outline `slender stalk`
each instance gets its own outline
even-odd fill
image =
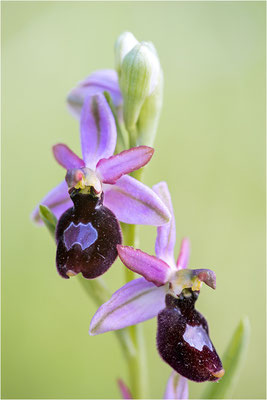
[[[143,332],[143,328],[141,324],[130,327],[129,329],[131,333],[131,336],[135,346],[136,351],[136,355],[128,358],[128,364],[130,379],[130,385],[133,398],[138,399],[143,399],[147,398],[147,375],[146,352]]]
[[[133,246],[135,245],[135,241],[136,227],[135,225],[125,224],[126,223],[121,223],[121,225],[123,236],[123,244],[129,246]],[[134,272],[133,272],[127,268],[125,268],[124,271],[125,275],[125,279],[126,283],[127,283],[135,278],[135,276]]]
[[[130,148],[133,147],[135,147],[137,144],[137,136],[138,132],[136,126],[135,126],[131,128],[128,127],[129,139]]]
[[[128,357],[128,364],[130,385],[131,391],[133,398],[138,399],[147,397],[147,376],[146,353],[143,331],[143,328],[140,324],[127,328],[133,342],[135,349],[135,354]],[[132,225],[122,224],[122,228],[124,237],[124,244],[135,247],[136,235],[136,226]],[[133,279],[136,275],[131,271],[126,268],[125,277],[126,283]]]
[[[140,181],[141,181],[143,176],[144,168],[140,168],[140,169],[135,171],[131,173],[131,176]]]

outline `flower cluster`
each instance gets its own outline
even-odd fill
[[[65,144],[58,144],[53,147],[53,153],[56,160],[66,171],[65,180],[49,192],[40,203],[50,208],[58,220],[55,235],[57,247],[56,262],[58,273],[67,279],[80,273],[87,279],[94,279],[105,273],[115,261],[117,255],[128,269],[143,276],[129,282],[113,294],[111,298],[98,309],[91,322],[90,334],[95,335],[128,327],[157,316],[158,320],[157,345],[160,357],[174,369],[166,389],[165,398],[187,398],[188,391],[186,378],[197,382],[218,380],[224,373],[221,361],[210,339],[207,321],[194,307],[203,282],[215,290],[216,278],[214,272],[208,269],[188,269],[189,251],[189,240],[184,238],[176,263],[173,254],[176,239],[175,222],[170,194],[166,182],[160,182],[151,189],[129,174],[145,166],[154,154],[152,146],[159,117],[162,99],[162,71],[155,48],[151,43],[139,42],[127,31],[116,42],[115,51],[117,71],[109,70],[97,71],[81,82],[69,93],[67,100],[69,110],[80,122],[81,159]],[[155,246],[155,256],[122,244],[120,221],[127,224],[142,224],[157,226],[157,236]],[[119,384],[124,398],[133,398],[125,384],[121,380]],[[42,223],[38,205],[32,214],[35,222]],[[118,152],[119,136],[121,140],[122,151]],[[129,133],[126,141],[122,131]]]

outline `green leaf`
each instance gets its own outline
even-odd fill
[[[55,237],[55,231],[57,223],[57,219],[55,215],[53,213],[48,207],[44,205],[41,205],[40,204],[39,209],[40,216],[46,226],[51,234],[52,234],[53,238]]]
[[[232,393],[238,381],[242,367],[243,367],[249,341],[250,327],[249,321],[246,316],[243,320],[241,320],[230,341],[227,348],[222,360],[223,362],[223,366],[225,370],[225,374],[218,383],[209,383],[206,388],[203,394],[202,399],[227,399],[231,398]]]

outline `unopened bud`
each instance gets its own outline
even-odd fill
[[[153,146],[159,120],[161,108],[162,108],[163,94],[163,74],[161,70],[160,73],[157,86],[151,95],[147,97],[141,109],[140,114],[138,120],[138,136],[136,145],[142,145]]]
[[[139,43],[132,33],[130,32],[125,32],[120,35],[116,41],[115,46],[115,66],[118,73],[118,75],[120,75],[122,63],[124,58],[126,54],[130,52],[135,45]]]
[[[152,43],[148,42],[137,42],[132,33],[126,32],[120,36],[116,43],[115,49],[116,65],[119,76],[119,82],[123,97],[123,113],[125,126],[129,133],[132,145],[152,145],[154,138],[159,118],[162,102],[163,77],[158,55]]]
[[[147,97],[151,95],[155,89],[159,80],[160,72],[160,66],[157,58],[146,43],[142,43],[135,46],[124,58],[122,65],[120,80],[120,85],[124,100],[124,119],[127,129],[132,130],[136,124],[141,111],[141,109]]]

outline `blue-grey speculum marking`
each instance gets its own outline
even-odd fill
[[[201,352],[205,344],[212,352],[213,350],[212,345],[206,332],[201,326],[192,326],[187,324],[186,327],[185,334],[184,332],[183,338],[190,346],[195,348]]]
[[[92,226],[91,222],[87,223],[88,224],[79,223],[76,226],[72,221],[71,223],[65,231],[64,234],[64,242],[66,247],[68,251],[76,244],[80,245],[82,250],[84,250],[91,246],[97,239],[98,238],[98,234],[96,229]]]

